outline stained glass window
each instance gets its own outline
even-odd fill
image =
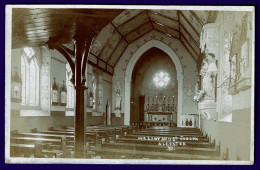
[[[72,77],[72,72],[70,67],[69,64],[66,64],[66,78],[67,94],[67,108],[69,108],[73,109],[74,107],[75,94],[75,90],[73,85],[71,81],[70,81]]]
[[[160,72],[155,74],[153,81],[154,81],[155,85],[159,87],[163,87],[167,85],[168,84],[170,79],[168,73],[166,73],[162,71]]]
[[[22,87],[22,105],[33,106],[38,106],[39,104],[39,69],[37,60],[34,54],[34,50],[31,48],[25,47],[21,57],[21,67]]]

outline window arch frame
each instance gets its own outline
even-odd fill
[[[30,47],[25,47],[22,52],[21,55],[21,68],[22,88],[22,97],[21,106],[26,107],[40,107],[40,70],[38,61],[35,55],[34,49]],[[25,49],[31,50],[31,53],[28,54],[30,54],[29,56]]]

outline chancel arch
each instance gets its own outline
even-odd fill
[[[171,58],[164,52],[157,48],[151,48],[143,54],[137,62],[134,69],[132,74],[131,87],[131,97],[130,122],[141,122],[166,123],[171,123],[171,126],[177,126],[177,109],[178,89],[177,76],[175,66]]]
[[[177,106],[178,110],[177,111],[178,115],[183,113],[182,112],[182,93],[183,87],[182,89],[183,79],[183,72],[182,65],[178,57],[174,51],[167,45],[157,40],[151,40],[146,43],[139,48],[132,56],[128,63],[125,73],[125,109],[124,120],[124,124],[127,125],[130,123],[130,101],[132,73],[135,66],[138,60],[145,52],[154,47],[158,48],[164,52],[170,57],[174,64],[176,69],[178,85],[178,97]],[[177,124],[181,123],[177,119]]]

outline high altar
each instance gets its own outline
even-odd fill
[[[177,115],[176,107],[174,103],[174,96],[150,96],[146,95],[145,97],[144,114],[144,120],[145,122],[169,123],[176,122],[176,113]]]

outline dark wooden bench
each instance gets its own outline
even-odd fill
[[[145,158],[149,159],[153,159],[172,160],[220,160],[222,159],[218,156],[211,156],[199,155],[195,155],[176,153],[168,153],[164,152],[146,151],[131,150],[123,149],[125,150],[120,149],[102,148],[90,148],[92,149],[87,152],[90,152],[90,154],[97,155],[101,156],[102,159],[145,159]]]
[[[21,152],[27,153],[27,152],[31,154],[33,150],[34,152],[34,157],[41,157],[44,155],[50,156],[52,154],[56,158],[57,154],[61,157],[70,157],[70,151],[72,150],[67,147],[67,140],[65,136],[56,136],[52,135],[50,136],[42,134],[36,133],[20,133],[22,134],[16,133],[12,133],[10,140],[11,146],[11,151],[13,155],[20,155]],[[28,154],[24,156],[28,158]],[[35,145],[34,150],[33,148],[34,144]]]

